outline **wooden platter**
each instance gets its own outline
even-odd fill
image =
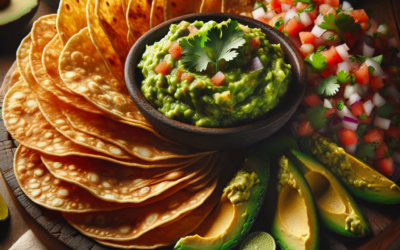
[[[0,119],[0,171],[8,185],[7,189],[20,213],[29,226],[49,249],[54,249],[65,250],[70,249],[93,250],[99,250],[114,249],[98,244],[93,240],[81,234],[67,223],[65,221],[59,212],[48,210],[34,203],[24,194],[19,186],[14,174],[13,167],[13,157],[16,150],[16,144],[6,130],[3,121]],[[367,237],[355,239],[335,234],[326,230],[321,227],[320,249],[327,250],[395,250],[400,249],[400,204],[394,205],[383,205],[370,203],[356,198],[356,200],[366,216],[370,224],[372,233]],[[374,19],[379,23],[387,23],[390,31],[399,40],[400,28],[400,0],[366,0],[361,2],[359,8],[372,9],[375,13]],[[0,41],[3,48],[0,49],[0,81],[2,82],[5,74],[15,59],[14,52],[10,53],[4,46],[11,45],[11,50],[16,48],[23,36],[19,36],[8,41]],[[264,216],[260,215],[253,229],[267,231]],[[55,11],[51,8],[46,7],[34,17],[37,18],[39,14],[43,15]],[[0,108],[4,97],[0,95]],[[268,197],[263,205],[268,206]],[[173,249],[171,247],[164,249]]]

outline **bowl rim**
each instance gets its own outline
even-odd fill
[[[292,112],[293,107],[297,108],[300,104],[306,89],[307,70],[302,56],[291,40],[275,29],[263,23],[249,17],[228,13],[207,12],[209,13],[195,13],[177,17],[164,22],[151,29],[138,39],[131,48],[125,63],[125,78],[126,84],[132,87],[127,86],[130,94],[135,103],[147,112],[151,116],[159,122],[166,126],[172,127],[176,129],[200,135],[208,135],[212,134],[225,135],[229,135],[241,132],[259,130],[266,126],[273,126],[278,123]],[[285,100],[280,100],[277,106],[262,116],[257,118],[256,121],[250,121],[246,124],[232,127],[225,127],[221,128],[213,127],[201,127],[189,124],[170,118],[166,116],[151,105],[143,95],[139,86],[141,82],[136,83],[133,72],[137,69],[137,64],[133,62],[135,57],[134,55],[141,45],[147,41],[151,37],[153,33],[157,32],[172,24],[178,23],[186,19],[196,17],[207,18],[211,21],[216,16],[228,19],[237,20],[238,22],[251,28],[260,28],[264,34],[269,33],[277,39],[279,43],[287,48],[288,52],[284,52],[285,58],[290,54],[295,56],[293,61],[298,69],[305,69],[304,75],[299,73],[299,77],[298,81],[300,85],[303,84],[302,91],[296,101],[284,110],[270,114]]]

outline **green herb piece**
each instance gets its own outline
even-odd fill
[[[387,151],[389,150],[383,150],[384,156],[384,158],[389,158],[390,156],[389,152]]]
[[[309,4],[314,2],[312,1],[314,0],[296,0],[293,2],[297,3],[298,2],[309,3]]]
[[[380,37],[380,33],[376,31],[376,32],[373,33],[373,38],[375,39],[379,39]]]
[[[302,10],[297,11],[300,13],[305,12],[309,12],[313,11],[316,7],[315,4],[310,4],[312,5],[309,5],[305,8]]]
[[[389,51],[393,54],[395,54],[395,55],[399,53],[399,52],[398,48],[392,47],[388,49],[390,50]]]
[[[285,36],[289,37],[289,33],[285,30],[282,30],[282,32]]]
[[[325,57],[319,52],[307,56],[305,59],[305,62],[307,67],[307,71],[310,73],[320,73],[326,70],[328,65]]]
[[[332,36],[326,39],[323,40],[327,41],[333,41],[335,38],[335,36]]]
[[[339,111],[343,109],[345,105],[343,101],[339,100],[336,104],[336,107]]]
[[[378,63],[379,64],[381,64],[383,60],[383,55],[375,56],[377,57],[372,57],[372,58],[360,55],[356,55],[358,60],[360,64],[364,63],[367,59],[371,59]]]
[[[396,141],[394,137],[390,137],[386,142],[388,147],[389,158],[392,154],[393,155],[394,152],[397,148],[398,147],[398,143]]]
[[[354,10],[353,8],[347,8],[349,9],[342,10],[342,12],[346,12]]]
[[[337,79],[340,84],[345,84],[349,81],[351,80],[351,74],[349,72],[341,70],[341,71],[338,72]]]
[[[355,57],[351,55],[351,56],[348,57],[348,59],[350,63],[354,63],[356,60],[356,58]]]
[[[267,7],[261,2],[255,2],[254,6],[254,10],[255,10],[261,7],[263,8],[266,13],[267,11]]]
[[[358,116],[358,117],[363,120],[368,118],[368,116],[364,113],[363,113]]]
[[[353,85],[357,83],[357,80],[354,74],[351,74],[351,84]]]
[[[327,78],[322,80],[320,84],[316,89],[316,92],[321,95],[323,95],[325,92],[325,95],[330,96],[331,96],[335,95],[338,91],[341,85],[337,84],[337,78],[335,75],[331,75]]]
[[[199,35],[195,35],[195,36],[187,38],[182,39],[179,43],[182,49],[182,54],[184,54],[183,58],[182,56],[182,61],[185,66],[189,69],[193,68],[197,71],[200,72],[206,69],[208,64],[208,63],[212,63],[212,62],[206,53],[203,47],[202,46],[203,36]]]
[[[359,124],[355,132],[358,136],[358,137],[362,137],[366,135],[369,129],[369,125],[367,124]]]
[[[317,52],[320,52],[325,50],[326,48],[326,46],[319,46],[317,50]]]
[[[327,119],[324,113],[329,109],[325,108],[322,104],[318,104],[308,109],[307,108],[306,116],[305,116],[308,121],[310,121],[311,126],[316,130],[321,128],[326,125]]]
[[[283,18],[278,18],[276,22],[274,24],[274,28],[277,29],[282,25],[284,24],[284,22]]]
[[[374,146],[373,146],[369,143],[363,143],[358,145],[356,151],[355,156],[360,159],[364,161],[365,162],[369,159],[367,158],[371,158],[375,156],[375,150],[376,150]]]
[[[397,128],[399,128],[400,126],[400,114],[395,114],[391,119],[391,124]]]
[[[370,66],[368,66],[368,70],[369,74],[374,74],[376,70],[375,69],[374,67]]]
[[[375,114],[380,117],[384,118],[389,119],[390,115],[395,111],[395,103],[390,101],[387,101],[385,104],[375,109]]]
[[[343,33],[348,32],[352,34],[355,34],[357,30],[361,30],[361,25],[355,22],[354,18],[349,15],[343,13],[339,13],[335,19],[334,15],[331,13],[329,14],[324,16],[324,22],[319,25],[321,28],[334,31],[338,34],[343,42],[346,42],[346,39]]]

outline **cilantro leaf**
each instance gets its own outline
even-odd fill
[[[305,116],[308,121],[310,121],[311,126],[316,130],[321,128],[326,125],[327,119],[324,113],[329,109],[325,108],[322,104],[318,104],[308,109],[307,108],[306,116]]]
[[[338,14],[336,20],[332,13],[329,14],[324,16],[324,22],[319,25],[319,27],[324,28],[322,29],[332,30],[338,33],[338,34],[342,40],[342,41],[346,42],[346,38],[344,36],[343,32],[348,32],[352,34],[355,34],[357,30],[361,30],[361,25],[355,22],[354,18],[347,14],[341,12],[341,13]]]
[[[349,72],[341,70],[341,71],[338,72],[337,79],[340,84],[344,84],[351,80],[351,76]]]
[[[391,124],[394,126],[398,128],[400,127],[400,114],[395,114],[391,119]]]
[[[377,116],[388,119],[390,116],[395,110],[395,103],[390,101],[389,101],[384,104],[384,105],[379,107],[374,110],[376,111],[374,111]]]
[[[349,63],[354,63],[356,60],[357,59],[353,56],[351,54],[348,58],[348,60],[351,62]]]
[[[207,37],[210,39],[205,42],[204,46],[210,49],[211,58],[215,59],[211,62],[216,66],[216,72],[220,71],[219,70],[219,61],[222,59],[229,61],[235,58],[238,54],[238,52],[234,50],[244,45],[246,41],[243,36],[244,36],[244,31],[238,27],[238,21],[229,21],[226,25],[222,25],[221,28],[216,26],[212,28],[207,32]]]
[[[254,10],[258,9],[258,8],[262,7],[265,12],[267,12],[267,7],[261,2],[255,2],[254,6]]]
[[[356,151],[355,156],[360,159],[364,161],[365,162],[369,159],[367,158],[371,158],[375,156],[375,150],[376,150],[374,146],[369,143],[363,143],[358,145]]]
[[[397,149],[398,145],[398,144],[393,136],[392,136],[385,142],[387,143],[389,156],[393,155],[394,151]]]
[[[183,63],[188,69],[195,68],[196,71],[200,72],[206,69],[208,64],[208,63],[213,63],[207,55],[203,47],[202,46],[203,36],[201,35],[195,35],[195,36],[187,38],[183,38],[179,43],[182,49],[182,54],[184,54],[185,55],[181,58]]]
[[[330,96],[331,96],[335,95],[338,91],[341,85],[337,84],[337,78],[335,75],[331,75],[327,78],[322,80],[320,84],[316,89],[316,92],[321,95],[323,95],[325,92],[325,95]]]
[[[305,62],[307,67],[307,71],[311,73],[320,73],[326,70],[328,65],[325,57],[319,52],[307,56],[305,59]]]
[[[315,4],[310,4],[312,5],[309,5],[305,8],[302,10],[297,11],[300,13],[305,12],[309,12],[313,11],[316,7]]]
[[[319,46],[317,50],[317,52],[320,52],[325,50],[326,48],[326,46]]]
[[[361,64],[365,62],[367,59],[371,59],[378,63],[379,64],[381,64],[383,60],[383,55],[375,56],[377,57],[372,57],[372,58],[360,55],[356,55],[359,63]]]
[[[284,24],[284,22],[283,18],[278,18],[274,24],[274,28],[277,29],[282,25]]]
[[[374,67],[370,66],[368,66],[368,70],[369,74],[374,74],[376,70],[375,69]]]
[[[357,131],[355,131],[358,136],[361,137],[365,136],[367,133],[369,129],[369,125],[367,124],[359,124],[359,125],[356,130]]]
[[[296,4],[297,2],[310,3],[308,4],[313,3],[313,0],[295,0]]]

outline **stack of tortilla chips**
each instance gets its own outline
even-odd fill
[[[175,16],[202,11],[224,11],[224,1],[198,1],[158,0],[150,1],[130,0],[62,0],[57,14],[43,16],[35,22],[30,34],[23,40],[17,53],[17,60],[3,83],[8,89],[3,106],[3,116],[7,130],[20,145],[15,155],[15,174],[22,189],[31,200],[49,209],[61,211],[66,220],[79,231],[105,245],[123,248],[149,249],[174,244],[177,240],[193,231],[207,216],[219,201],[226,180],[219,176],[222,170],[242,158],[238,154],[234,158],[227,152],[207,152],[191,149],[166,140],[156,132],[140,113],[128,94],[123,75],[124,64],[130,48],[149,28]],[[231,0],[229,6],[238,6],[239,2],[233,5]]]

